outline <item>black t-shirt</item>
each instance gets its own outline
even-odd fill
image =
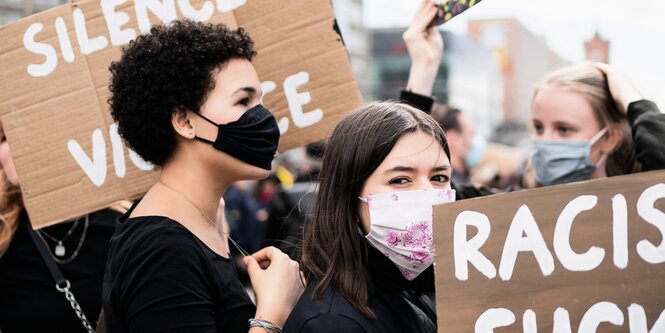
[[[128,218],[131,210],[118,220],[115,233],[111,240],[107,268],[104,278],[103,295],[105,319],[109,333],[128,332],[248,332],[248,319],[255,315],[255,307],[237,277],[234,262],[215,253],[180,223],[163,216],[147,216]]]
[[[8,249],[0,259],[0,329],[1,333],[28,332],[32,333],[49,332],[85,332],[83,326],[63,294],[55,289],[55,283],[29,234],[30,223],[26,214],[22,212],[17,230]],[[71,289],[89,321],[94,327],[101,310],[101,298],[102,282],[108,249],[108,242],[115,228],[114,221],[120,214],[112,210],[107,209],[89,214],[89,227],[85,230],[85,217],[81,217],[76,227],[72,229],[74,222],[64,223],[44,228],[47,233],[57,239],[62,239],[71,229],[72,233],[64,243],[67,253],[61,258],[68,259],[74,253],[85,231],[85,235],[78,254],[71,262],[58,265],[64,277],[70,281]],[[53,254],[55,243],[47,237],[43,237]]]

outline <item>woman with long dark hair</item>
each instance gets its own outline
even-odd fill
[[[285,326],[284,332],[436,332],[436,317],[431,295],[434,290],[432,231],[432,205],[454,201],[454,191],[450,190],[450,154],[443,131],[432,118],[419,110],[404,104],[388,102],[365,105],[344,118],[335,128],[328,142],[320,175],[320,182],[314,218],[307,227],[301,247],[301,265],[308,281],[306,290]]]

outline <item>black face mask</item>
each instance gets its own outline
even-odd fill
[[[204,116],[198,113],[197,114],[210,123],[218,127],[218,134],[215,142],[196,136],[195,138],[200,141],[210,144],[216,149],[226,153],[242,161],[266,170],[270,170],[272,161],[276,151],[280,135],[279,129],[276,121],[273,115],[265,108],[260,103],[245,112],[238,120],[227,124],[217,124]]]

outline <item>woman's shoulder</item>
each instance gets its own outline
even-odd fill
[[[148,257],[168,257],[170,262],[174,264],[178,261],[194,262],[198,258],[205,261],[208,256],[193,234],[181,224],[167,217],[161,216],[140,216],[129,218],[124,220],[120,219],[110,243],[109,265],[114,265],[113,259],[118,259],[122,261],[135,260],[142,262]]]
[[[346,300],[342,295],[337,292],[333,291],[331,287],[326,288],[322,298],[315,300],[312,299],[315,283],[310,283],[291,313],[282,331],[286,333],[333,332],[368,333],[374,331],[369,324],[369,321]]]
[[[187,243],[191,242],[190,232],[186,228],[176,221],[164,216],[142,216],[127,218],[123,216],[118,221],[113,239],[115,241],[134,242],[138,242],[145,246],[169,247],[176,243]]]

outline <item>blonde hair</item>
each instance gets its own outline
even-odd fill
[[[20,215],[24,207],[23,206],[22,196],[19,187],[10,183],[5,175],[4,170],[0,169],[0,188],[2,189],[2,193],[0,196],[0,257],[2,257],[8,248],[17,229],[19,222]]]
[[[636,160],[636,154],[626,113],[622,111],[614,100],[609,89],[606,76],[598,69],[591,64],[584,64],[565,67],[548,74],[543,81],[535,90],[533,97],[535,98],[539,90],[547,86],[554,85],[582,95],[589,103],[596,119],[601,128],[612,125],[617,125],[621,131],[622,139],[608,157],[605,168],[607,176],[614,176],[632,173],[639,170],[639,166]]]

